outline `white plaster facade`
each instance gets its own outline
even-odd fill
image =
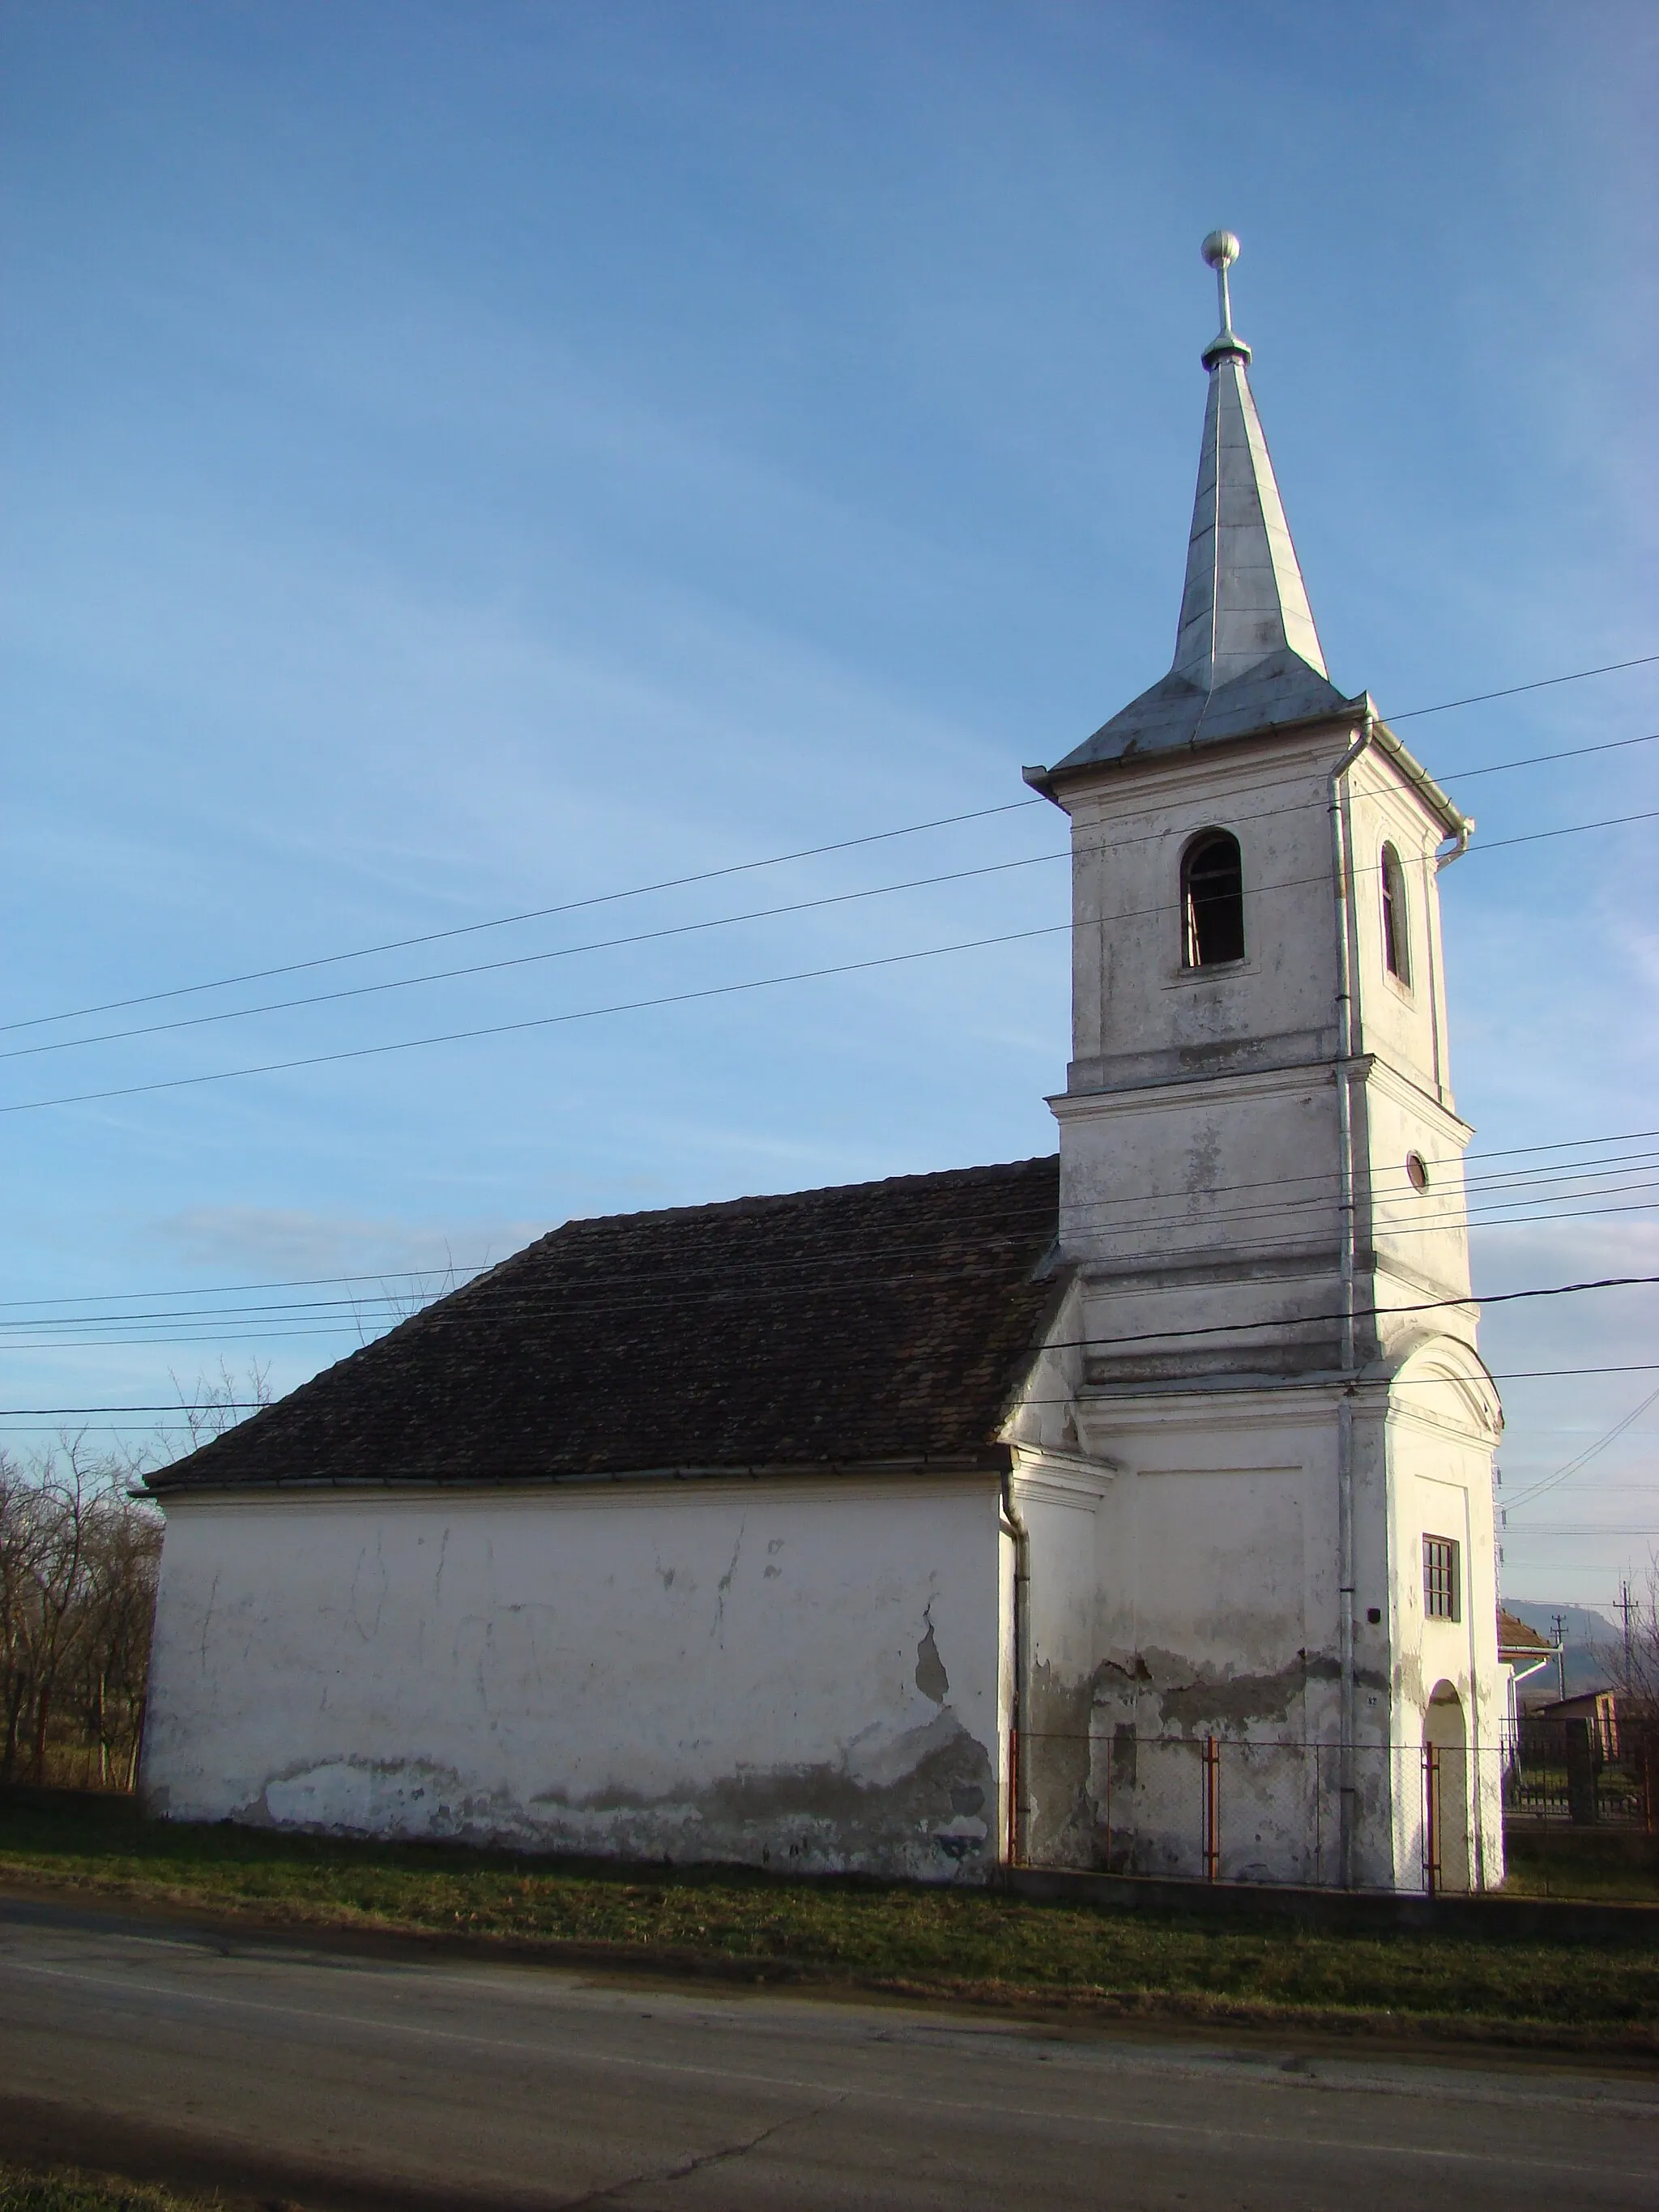
[[[723,1860],[816,1871],[842,1868],[946,1879],[997,1858],[1007,1698],[999,1485],[990,1478],[865,1480],[830,1478],[564,1486],[524,1492],[362,1494],[327,1491],[170,1500],[144,1777],[151,1807],[173,1817],[483,1841],[644,1860]]]
[[[1249,352],[1226,327],[1206,356],[1212,384],[1176,671],[1054,770],[1028,773],[1071,817],[1074,853],[1073,1041],[1060,1126],[1057,1299],[1011,1381],[997,1471],[732,1472],[497,1487],[332,1486],[312,1472],[243,1493],[171,1487],[143,1781],[152,1805],[172,1816],[494,1840],[580,1852],[984,1881],[1005,1856],[1162,1874],[1404,1887],[1493,1884],[1502,1875],[1492,1458],[1502,1413],[1477,1351],[1463,1217],[1462,1123],[1450,1092],[1437,875],[1469,829],[1360,698],[1329,686],[1243,372]],[[1200,832],[1238,840],[1244,955],[1189,966],[1181,917],[1183,859]],[[1425,1616],[1424,1537],[1457,1545],[1457,1617]],[[1384,957],[1383,847],[1398,855],[1396,966]]]

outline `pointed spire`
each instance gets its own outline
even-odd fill
[[[1252,349],[1233,330],[1227,271],[1240,252],[1237,237],[1219,230],[1205,239],[1201,251],[1217,275],[1221,328],[1202,356],[1211,382],[1176,654],[1170,671],[1051,769],[1026,769],[1027,783],[1053,798],[1057,780],[1109,763],[1235,740],[1280,727],[1347,715],[1368,702],[1346,699],[1329,679],[1247,375]]]
[[[1201,357],[1211,376],[1205,430],[1173,671],[1209,693],[1286,648],[1322,677],[1328,673],[1247,375],[1252,350],[1232,330],[1228,270],[1239,254],[1239,240],[1231,233],[1218,230],[1203,240],[1202,257],[1217,272],[1221,328]]]

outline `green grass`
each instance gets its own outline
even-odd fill
[[[166,2189],[89,2175],[73,2169],[28,2170],[0,2162],[0,2212],[210,2212],[217,2200],[181,2197]]]
[[[1659,1904],[1659,1841],[1615,1830],[1540,1829],[1531,1832],[1510,1832],[1505,1845],[1507,1894],[1595,1901]]]
[[[436,1845],[384,1845],[217,1826],[145,1823],[84,1810],[0,1808],[0,1881],[33,1881],[93,1895],[248,1916],[263,1923],[463,1936],[571,1958],[648,1960],[660,1966],[985,2002],[1061,2005],[1094,2011],[1358,2027],[1659,2051],[1659,1942],[1507,1940],[1501,1937],[1336,1931],[1242,1915],[1211,1917],[1028,1901],[999,1893],[843,1881],[799,1882],[727,1869],[621,1869]]]

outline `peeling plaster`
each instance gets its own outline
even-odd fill
[[[316,1832],[414,1835],[627,1859],[781,1865],[816,1871],[875,1871],[932,1879],[981,1878],[988,1869],[990,1829],[982,1812],[995,1793],[990,1756],[954,1717],[944,1713],[889,1746],[885,1759],[852,1765],[744,1769],[699,1784],[687,1782],[641,1796],[610,1785],[586,1796],[553,1787],[521,1801],[507,1790],[470,1787],[452,1766],[420,1759],[339,1759],[274,1774],[235,1816],[250,1826],[296,1827]]]
[[[917,1647],[917,1658],[914,1678],[917,1689],[934,1704],[942,1706],[950,1689],[949,1678],[939,1652],[931,1617],[931,1601],[925,1613],[925,1632]]]
[[[526,1850],[981,1882],[996,1867],[1000,1784],[997,1622],[978,1636],[981,1591],[994,1588],[998,1544],[995,1485],[977,1478],[893,1486],[850,1501],[839,1483],[536,1501],[292,1499],[169,1516],[167,1581],[143,1774],[147,1801],[174,1819],[241,1820],[330,1832],[492,1841]],[[788,1593],[765,1591],[768,1563],[790,1583]]]

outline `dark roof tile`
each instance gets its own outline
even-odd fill
[[[1056,1287],[1041,1271],[1058,1231],[1058,1161],[1050,1158],[671,1211],[571,1221],[150,1480],[155,1489],[288,1481],[517,1480],[668,1470],[993,1460],[999,1430]]]

